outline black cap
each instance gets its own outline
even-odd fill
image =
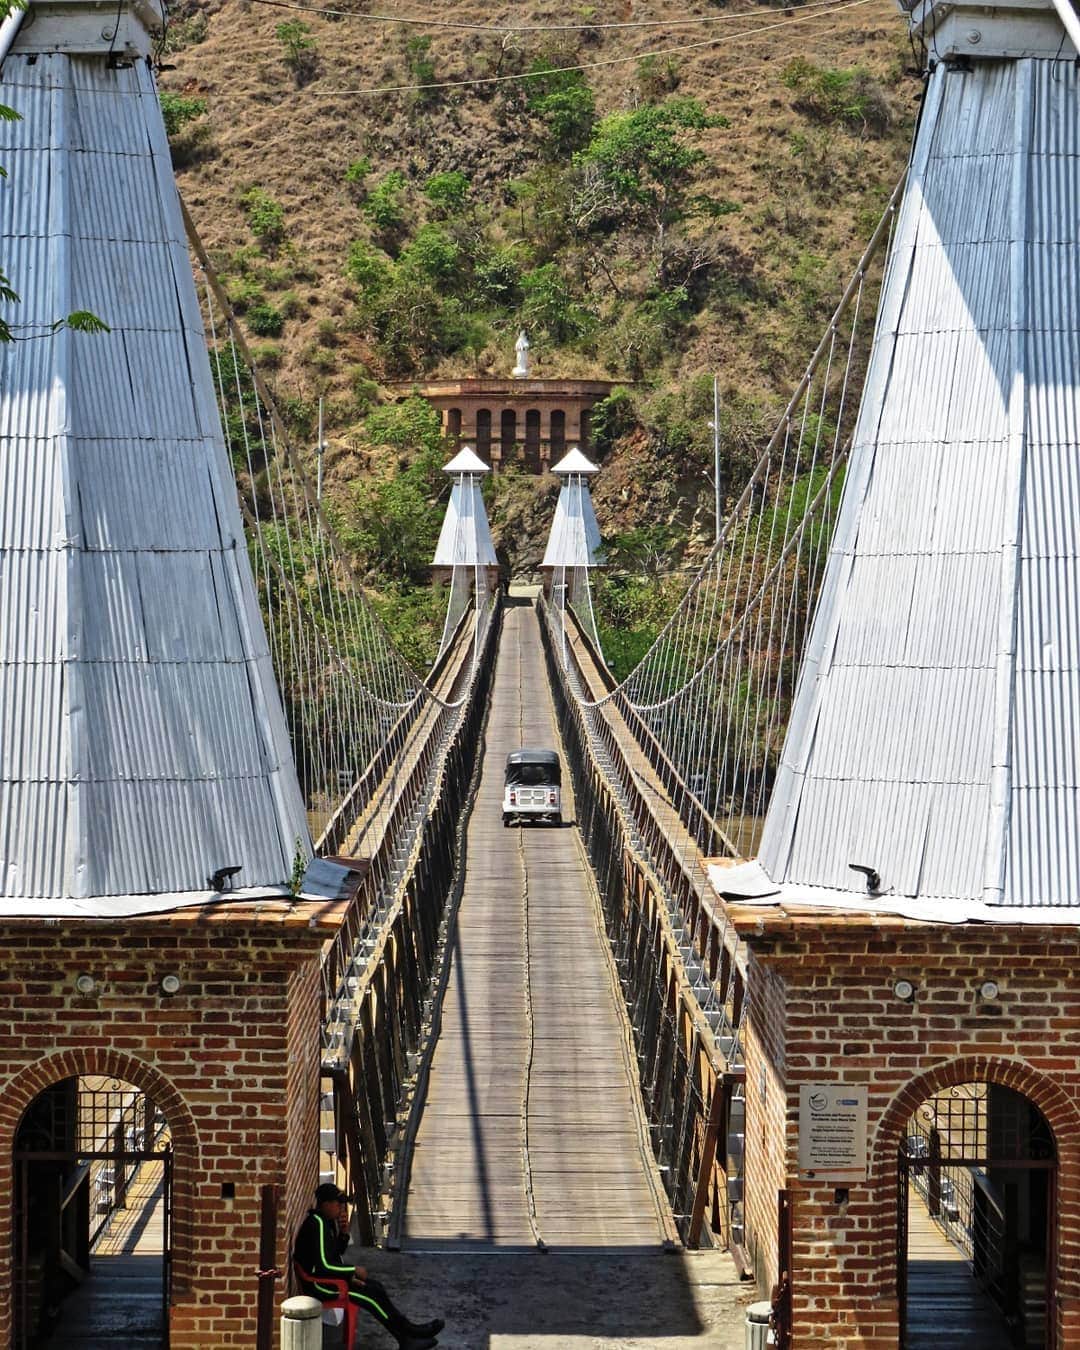
[[[316,1189],[315,1198],[318,1203],[330,1201],[347,1202],[348,1197],[338,1186],[332,1183],[323,1183]]]

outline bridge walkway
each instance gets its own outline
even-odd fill
[[[1014,1343],[1006,1330],[1000,1313],[974,1278],[965,1254],[949,1240],[938,1224],[931,1218],[924,1197],[912,1184],[909,1188],[908,1225],[908,1288],[906,1345],[910,1350],[959,1350],[963,1347],[976,1347],[980,1350],[1010,1350]]]
[[[451,966],[423,1112],[411,1156],[402,1241],[405,1248],[657,1247],[675,1232],[643,1128],[630,1033],[586,858],[573,825],[503,828],[501,813],[504,756],[516,747],[560,746],[537,621],[532,607],[512,606],[507,610],[498,658],[480,786],[468,829],[465,886],[450,940]],[[563,822],[573,821],[573,797],[564,765]]]

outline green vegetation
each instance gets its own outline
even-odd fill
[[[177,136],[189,122],[200,117],[206,112],[207,102],[204,98],[189,97],[163,90],[159,96],[162,113],[167,134],[171,138]]]
[[[531,65],[528,72],[537,77],[528,81],[527,109],[541,123],[545,133],[541,140],[542,153],[552,159],[564,157],[588,144],[595,120],[595,101],[593,92],[580,70],[564,70],[544,57]]]
[[[818,66],[801,56],[789,63],[783,70],[783,83],[796,94],[795,107],[815,120],[841,125],[881,135],[891,124],[891,109],[881,85],[865,70],[858,67],[846,70]]]
[[[283,58],[287,67],[292,71],[297,87],[301,87],[315,75],[317,67],[317,44],[311,33],[310,25],[299,20],[289,20],[278,24],[275,29],[275,34],[282,45],[284,52]]]
[[[273,255],[285,240],[284,208],[261,187],[253,187],[241,195],[240,201],[251,230],[263,249]]]

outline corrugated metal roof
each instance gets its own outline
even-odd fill
[[[4,95],[24,121],[0,124],[0,153],[11,177],[0,198],[0,249],[22,302],[5,315],[31,340],[0,348],[0,913],[78,913],[128,913],[213,899],[206,880],[218,867],[240,864],[239,886],[275,891],[289,874],[296,842],[309,836],[249,567],[232,474],[218,424],[211,374],[156,89],[144,63],[109,71],[102,57],[13,54],[4,65]],[[89,309],[110,324],[109,334],[37,336],[72,309]],[[33,29],[19,36],[24,52]]]
[[[1080,269],[1080,84],[1071,62],[984,62],[961,74],[939,65],[931,77],[906,195],[897,225],[837,531],[763,838],[760,860],[781,901],[886,910],[948,920],[1039,917],[1080,903]],[[852,862],[875,867],[891,894],[869,899]]]

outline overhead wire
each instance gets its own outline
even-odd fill
[[[335,19],[349,19],[364,23],[382,23],[438,29],[499,34],[527,34],[569,32],[617,31],[723,24],[740,21],[750,16],[747,12],[675,17],[660,19],[605,22],[585,22],[570,24],[473,23],[435,18],[430,16],[420,17],[360,12],[299,3],[299,0],[252,0],[252,3]],[[822,9],[834,4],[836,0],[810,0],[810,3],[784,6],[786,14]]]
[[[558,66],[558,72],[580,72],[636,62],[653,57],[662,57],[714,46],[723,42],[737,42],[740,38],[757,36],[817,18],[827,18],[843,12],[864,7],[878,0],[844,0],[844,3],[828,5],[809,13],[798,13],[780,22],[744,28],[734,32],[692,42],[630,54]],[[321,88],[314,84],[304,86],[305,95],[319,97],[356,97],[468,87],[485,86],[539,79],[550,78],[551,70],[508,73],[504,75],[482,76],[451,80],[354,88],[329,87]],[[217,96],[228,99],[231,95],[227,93]]]

